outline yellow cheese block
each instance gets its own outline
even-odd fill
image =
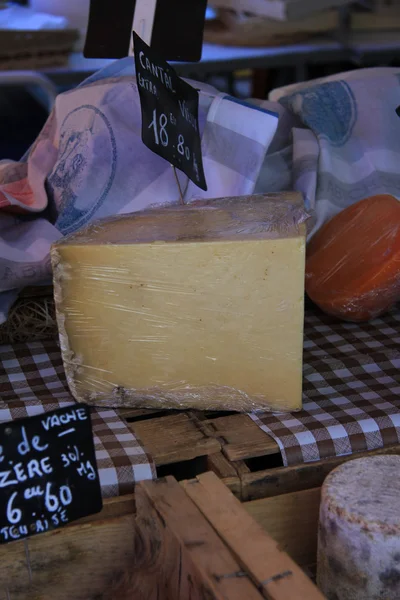
[[[295,194],[207,201],[201,205],[165,208],[104,220],[59,242],[52,249],[56,306],[64,364],[70,389],[77,400],[95,405],[239,410],[264,409],[291,411],[301,409],[306,216],[303,210],[301,197]]]

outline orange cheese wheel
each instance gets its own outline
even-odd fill
[[[400,201],[389,195],[378,195],[363,200],[346,209],[334,217],[317,232],[309,243],[307,252],[306,275],[306,291],[310,298],[325,312],[346,320],[360,322],[379,316],[400,299]]]

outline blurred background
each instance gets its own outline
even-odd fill
[[[357,68],[380,65],[397,66],[400,61],[400,0],[367,0],[356,2],[345,0],[210,0],[207,11],[202,60],[198,63],[174,64],[181,75],[208,82],[221,90],[238,97],[266,98],[271,90],[277,87]],[[43,125],[57,93],[73,88],[110,61],[102,59],[85,59],[83,54],[89,11],[89,0],[21,0],[14,2],[0,0],[0,158],[20,159],[35,139]]]

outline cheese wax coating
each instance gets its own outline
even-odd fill
[[[306,269],[306,290],[310,298],[325,312],[345,320],[360,322],[369,320],[382,314],[400,299],[400,201],[389,195],[380,195],[365,199],[346,209],[334,217],[316,233],[308,245]]]
[[[301,196],[292,193],[273,196],[255,196],[207,201],[199,205],[164,208],[103,220],[56,244],[52,251],[56,305],[63,359],[70,389],[77,400],[99,406],[118,406],[245,410],[260,408],[288,411],[300,409],[302,402],[302,367],[306,217]]]

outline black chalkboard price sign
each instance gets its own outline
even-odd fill
[[[30,418],[18,420],[0,425],[0,543],[7,543],[61,527],[74,520],[100,511],[102,507],[102,497],[96,463],[89,407],[81,403]]]
[[[171,66],[154,52],[137,34],[133,31],[136,73],[142,113],[142,141],[151,150],[185,173],[195,184],[203,190],[207,190],[202,160],[201,141],[198,122],[199,99],[197,91],[179,77]]]

